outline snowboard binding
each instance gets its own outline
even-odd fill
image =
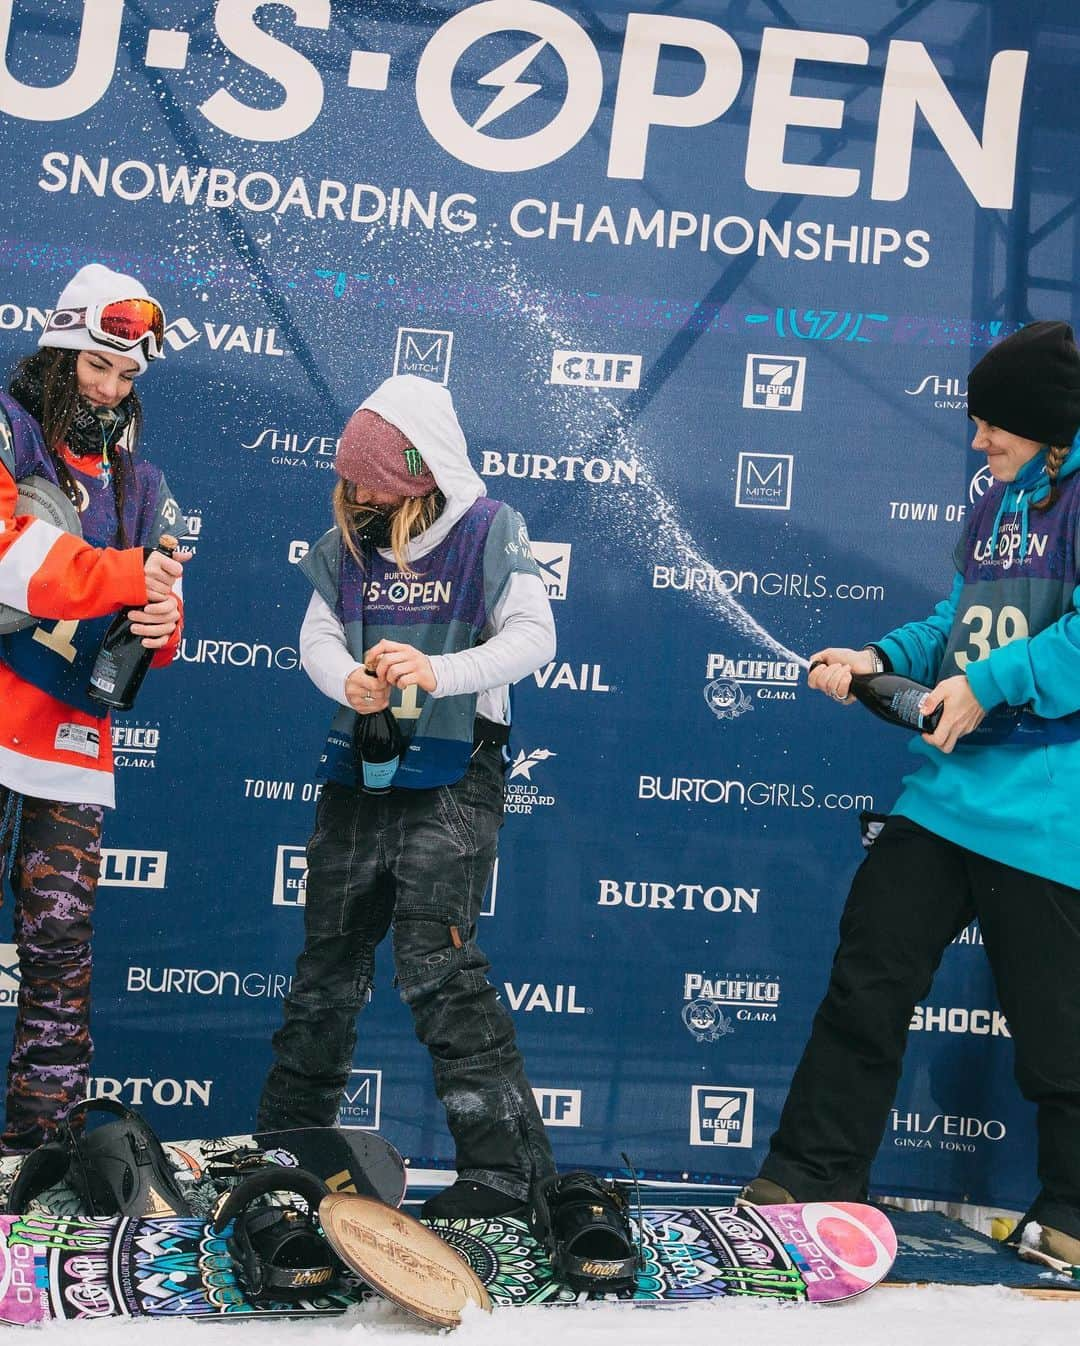
[[[529,1223],[533,1233],[546,1249],[556,1275],[577,1291],[632,1295],[641,1258],[631,1228],[627,1198],[615,1184],[586,1171],[574,1171],[549,1177],[535,1184],[529,1201]]]
[[[54,1139],[27,1155],[7,1198],[8,1210],[22,1212],[35,1195],[64,1180],[79,1194],[88,1215],[96,1217],[189,1216],[193,1213],[175,1178],[159,1139],[141,1116],[112,1099],[102,1098],[80,1101],[67,1111]],[[82,1130],[87,1112],[104,1111],[118,1119],[89,1131]]]
[[[318,1205],[330,1190],[324,1182],[309,1171],[268,1165],[222,1197],[212,1223],[213,1230],[220,1235],[232,1220],[233,1228],[227,1244],[245,1294],[253,1301],[292,1301],[309,1298],[332,1288],[337,1278],[340,1264],[333,1250],[318,1228]],[[271,1193],[289,1193],[301,1196],[308,1205],[307,1212],[293,1205],[265,1204],[261,1199]]]

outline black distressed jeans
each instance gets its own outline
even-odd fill
[[[1039,1194],[1028,1216],[1076,1237],[1080,1236],[1080,891],[980,856],[896,815],[890,817],[855,877],[840,924],[840,941],[825,994],[760,1173],[792,1192],[797,1201],[863,1200],[897,1087],[913,1009],[927,994],[944,950],[964,926],[977,916],[999,998],[1013,1039],[1016,1078],[1023,1096],[1037,1106]]]
[[[446,1110],[459,1176],[482,1182],[512,1197],[526,1198],[533,1173],[542,1178],[554,1170],[551,1151],[516,1042],[513,1020],[486,976],[490,965],[476,942],[476,920],[494,861],[503,812],[503,765],[499,749],[486,744],[475,751],[465,776],[453,785],[427,790],[395,789],[382,797],[328,784],[318,804],[314,833],[309,842],[304,946],[284,1009],[284,1022],[273,1038],[274,1060],[259,1103],[258,1129],[334,1125],[353,1059],[358,1015],[371,989],[376,948],[392,926],[396,982],[413,1015],[415,1032],[431,1053],[436,1093]]]

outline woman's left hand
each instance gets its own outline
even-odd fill
[[[142,637],[142,645],[148,649],[157,649],[166,645],[178,624],[180,616],[179,604],[175,595],[170,593],[167,598],[147,603],[143,609],[129,611],[127,615],[132,624],[132,633]]]
[[[985,715],[985,711],[977,700],[965,675],[957,675],[941,681],[924,699],[921,708],[923,715],[927,715],[939,706],[943,707],[942,715],[934,734],[923,734],[924,741],[946,753],[950,753],[958,740],[978,727]]]
[[[374,670],[375,675],[390,685],[400,688],[416,685],[428,693],[435,692],[437,681],[429,659],[423,652],[408,644],[383,639],[365,653],[364,663],[367,668]]]

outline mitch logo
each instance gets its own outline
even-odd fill
[[[753,1143],[754,1088],[698,1085],[692,1087],[690,1129],[690,1144],[697,1146],[713,1146],[720,1145],[736,1148],[750,1148]]]
[[[620,388],[635,389],[639,387],[642,362],[641,355],[563,350],[554,350],[549,383],[556,385],[607,388]]]
[[[294,906],[304,906],[306,902],[306,880],[307,876],[306,847],[287,845],[279,845],[277,849],[273,895],[273,905]]]
[[[746,363],[742,404],[744,408],[784,411],[802,411],[806,366],[806,357],[794,357],[758,354],[748,354]]]
[[[104,886],[155,889],[162,889],[165,885],[167,861],[167,851],[124,850],[103,848],[101,852],[101,870],[99,885]]]
[[[534,1088],[533,1093],[542,1119],[546,1126],[581,1127],[581,1113],[582,1091],[547,1088]]]
[[[415,374],[443,384],[448,384],[452,349],[453,335],[451,331],[430,329],[398,328],[393,371],[395,375]]]
[[[0,944],[0,1009],[16,1008],[21,978],[17,947],[13,944]]]
[[[761,509],[790,510],[793,463],[793,455],[755,452],[739,452],[735,500],[735,507]]]
[[[571,554],[571,544],[531,540],[530,544],[532,555],[539,568],[549,599],[554,600],[566,600]]]
[[[380,1127],[382,1070],[355,1068],[350,1070],[349,1079],[345,1087],[338,1115],[338,1125],[345,1129],[359,1129],[376,1130]]]
[[[507,982],[503,984],[511,1010],[527,1012],[541,1010],[549,1013],[592,1014],[592,1008],[579,1005],[576,1001],[577,989],[575,985],[556,984],[551,990],[543,983],[525,983],[518,985]]]
[[[166,328],[164,338],[166,345],[175,352],[183,351],[204,338],[212,350],[235,351],[250,355],[281,356],[289,353],[277,345],[276,328],[257,326],[251,329],[239,324],[204,322],[198,327],[184,316],[172,321]]]

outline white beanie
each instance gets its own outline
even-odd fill
[[[73,309],[88,309],[94,306],[126,299],[150,297],[144,286],[135,278],[112,270],[99,263],[91,263],[80,268],[64,288],[53,311]],[[144,342],[122,351],[94,340],[86,326],[53,329],[46,326],[39,339],[39,347],[50,347],[74,350],[93,350],[114,356],[120,354],[137,362],[141,374],[148,367]]]

